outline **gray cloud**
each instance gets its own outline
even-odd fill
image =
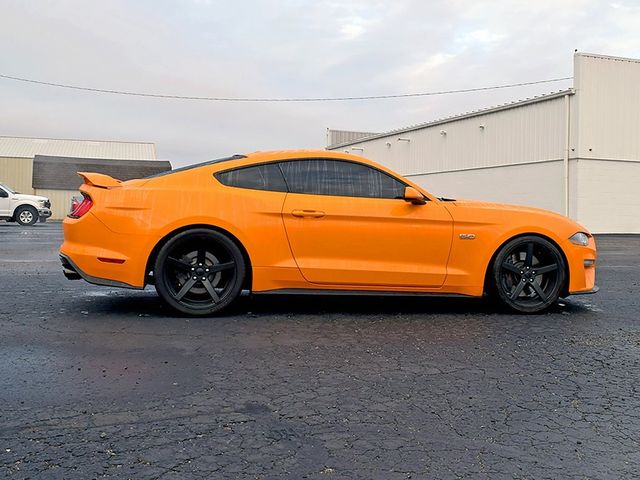
[[[635,1],[604,2],[589,0],[518,2],[490,1],[294,1],[257,0],[241,2],[197,1],[55,1],[28,2],[4,0],[0,22],[0,53],[2,73],[51,81],[98,87],[174,94],[267,97],[368,95],[463,88],[571,75],[573,49],[633,57],[640,57],[640,9]],[[0,134],[151,141],[157,143],[159,156],[178,165],[237,152],[286,148],[323,148],[325,127],[382,131],[567,87],[571,82],[509,90],[412,99],[320,104],[233,104],[147,99],[82,93],[0,80]]]

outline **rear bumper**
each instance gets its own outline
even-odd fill
[[[82,278],[90,283],[107,286],[139,289],[144,288],[145,283],[146,261],[153,245],[151,237],[139,235],[127,235],[114,232],[109,229],[90,212],[78,219],[67,218],[63,221],[64,241],[59,251],[65,277],[72,279]]]
[[[61,253],[59,255],[63,269],[63,273],[68,280],[77,280],[82,279],[88,282],[96,285],[116,287],[120,288],[141,289],[145,287],[137,287],[118,281],[94,277],[85,273],[67,256]]]

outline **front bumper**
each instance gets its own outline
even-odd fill
[[[583,295],[594,294],[598,292],[599,290],[599,288],[596,284],[593,288],[593,289],[586,291],[582,291],[571,293],[571,295]]]
[[[39,218],[41,221],[46,219],[52,216],[52,211],[48,208],[39,208],[38,211]]]
[[[596,285],[596,273],[597,253],[594,237],[589,237],[589,244],[586,246],[579,246],[569,243],[565,250],[567,258],[569,270],[569,276],[568,295],[596,293],[598,289]]]

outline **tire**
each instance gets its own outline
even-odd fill
[[[246,274],[246,266],[242,253],[236,244],[227,236],[219,232],[206,229],[194,229],[180,233],[169,240],[160,250],[157,256],[154,267],[155,288],[160,297],[171,307],[179,312],[194,316],[205,316],[219,313],[228,307],[239,297]]]
[[[544,311],[557,302],[565,282],[566,276],[566,266],[562,255],[556,246],[547,240],[537,236],[530,235],[516,238],[505,244],[499,251],[492,266],[492,286],[498,299],[510,310],[522,313],[538,313]]]
[[[26,226],[31,226],[38,222],[39,217],[38,212],[34,207],[27,205],[22,205],[17,207],[14,215],[17,222],[21,225]]]

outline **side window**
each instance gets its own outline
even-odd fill
[[[0,198],[7,198],[8,196],[8,194],[4,189],[0,188]]]
[[[405,185],[389,175],[371,167],[353,162],[329,159],[311,159],[305,160],[284,161],[280,164],[290,192],[311,194],[341,196],[379,198],[394,199],[403,197]]]
[[[222,184],[234,187],[259,190],[286,192],[287,187],[279,167],[276,163],[240,168],[224,172],[220,172],[214,175]]]

